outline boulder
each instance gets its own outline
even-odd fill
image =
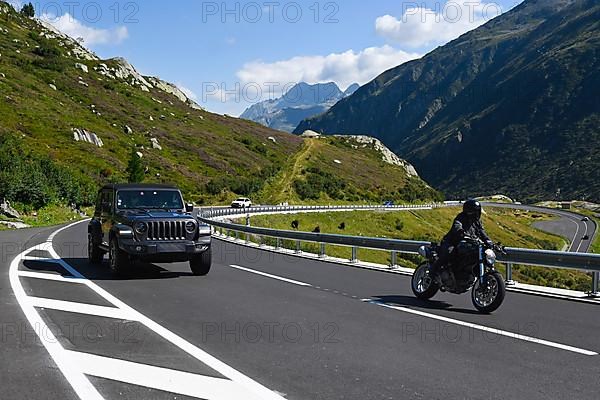
[[[94,145],[98,147],[103,147],[103,141],[94,133],[88,131],[84,129],[73,128],[72,131],[74,140],[79,142],[80,141],[89,143]]]
[[[57,91],[57,87],[53,84],[49,84],[49,87],[55,91]]]
[[[76,62],[75,67],[81,70],[86,73],[90,72],[86,64],[77,63]]]
[[[269,138],[268,136],[268,140],[272,141],[273,143],[277,144],[277,141],[275,137],[270,136]]]
[[[308,138],[318,138],[322,135],[321,134],[311,130],[306,130],[303,134],[302,132],[301,137]]]
[[[18,219],[21,218],[20,214],[13,208],[11,206],[9,201],[5,199],[4,199],[0,205],[0,212],[6,216],[10,218],[14,218]]]
[[[30,226],[24,223],[20,222],[4,221],[0,221],[0,224],[3,225],[7,226],[10,229],[22,229],[29,228]]]
[[[162,150],[162,146],[160,146],[160,145],[157,138],[151,138],[150,140],[153,148],[158,150]]]
[[[132,128],[127,125],[125,125],[124,128],[124,133],[128,134],[129,135],[133,134],[133,132]]]

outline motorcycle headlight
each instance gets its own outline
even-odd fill
[[[194,233],[196,230],[196,223],[193,221],[189,221],[185,223],[185,228],[188,233]]]
[[[143,234],[147,232],[148,228],[147,224],[144,222],[137,222],[134,226],[134,228],[135,232],[139,234]]]
[[[496,261],[496,255],[494,251],[490,249],[487,249],[485,252],[486,261],[491,265],[494,265]]]
[[[425,258],[427,258],[427,250],[426,246],[421,246],[420,248],[419,246],[418,253],[419,255]]]

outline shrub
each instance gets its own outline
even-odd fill
[[[84,206],[93,204],[96,191],[96,184],[89,178],[56,163],[46,156],[38,156],[25,153],[18,139],[11,135],[0,137],[0,198],[5,198],[11,201],[21,203],[25,206],[38,209],[54,202],[59,202]]]
[[[404,228],[404,224],[402,220],[398,219],[396,219],[395,224],[395,229],[399,231],[402,231]]]
[[[140,158],[137,154],[135,147],[133,147],[131,151],[127,169],[128,177],[128,183],[139,183],[143,181],[145,177],[144,166],[143,168],[142,162]]]

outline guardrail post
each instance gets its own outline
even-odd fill
[[[396,251],[391,251],[391,259],[390,268],[393,269],[397,268],[398,266],[397,260],[398,252]]]
[[[246,226],[250,226],[250,214],[248,213],[246,217]],[[248,244],[249,244],[250,240],[249,234],[247,232],[245,235],[245,243]]]
[[[595,271],[597,272],[593,272],[592,277],[592,289],[590,293],[590,296],[595,297],[599,297],[600,295],[599,291],[600,279],[600,272]]]
[[[506,285],[515,285],[516,283],[513,279],[513,270],[512,272],[513,264],[511,263],[507,263],[506,266],[506,277],[505,281]]]
[[[298,240],[296,242],[296,248],[295,252],[296,254],[300,254],[302,253],[301,248],[301,242],[302,241]]]
[[[320,243],[320,247],[319,258],[323,259],[327,257],[326,252],[326,244],[324,243]]]
[[[282,245],[281,238],[276,238],[276,241],[275,250],[280,250],[281,248],[281,243]]]
[[[352,248],[352,257],[350,261],[353,263],[357,263],[359,262],[358,257],[358,247],[354,246]]]

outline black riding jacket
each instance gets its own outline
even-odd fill
[[[452,246],[456,246],[466,235],[474,238],[478,238],[486,242],[491,241],[484,228],[480,220],[472,218],[463,212],[461,212],[455,219],[451,229],[443,240]]]

